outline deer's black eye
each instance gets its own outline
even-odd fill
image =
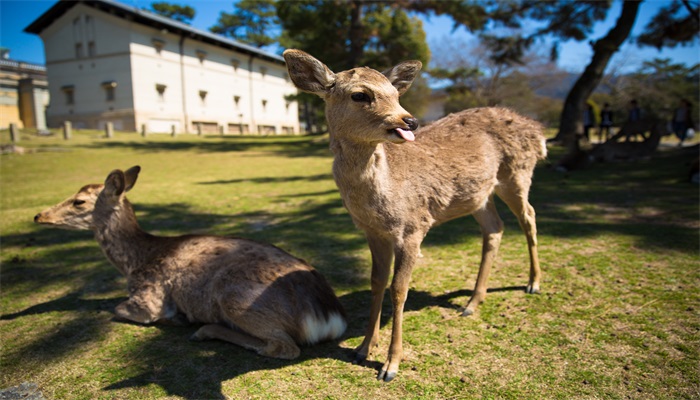
[[[75,201],[74,199],[73,206],[79,206],[85,203],[85,201],[84,200],[76,199]]]
[[[351,99],[356,102],[370,102],[370,98],[366,93],[360,92],[356,92],[358,93],[354,93],[351,95]]]

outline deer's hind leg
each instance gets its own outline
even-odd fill
[[[274,358],[287,359],[293,359],[298,357],[300,353],[300,349],[291,337],[284,332],[278,331],[271,332],[264,338],[259,338],[244,332],[235,330],[218,324],[209,324],[201,327],[191,338],[193,340],[198,340],[217,339],[235,344],[247,349],[255,351],[261,355]]]
[[[541,273],[538,256],[537,241],[536,214],[534,209],[528,201],[528,197],[531,180],[530,176],[517,176],[509,182],[502,182],[496,189],[497,194],[507,205],[517,218],[522,229],[526,236],[530,258],[530,270],[529,281],[525,291],[528,293],[539,293]]]

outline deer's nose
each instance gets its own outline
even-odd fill
[[[403,118],[403,120],[408,126],[410,130],[414,130],[417,129],[419,124],[417,119],[412,117],[407,117]]]
[[[39,218],[40,218],[40,214],[36,214],[38,215],[35,215],[34,220],[35,223],[38,222]]]

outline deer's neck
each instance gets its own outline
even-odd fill
[[[94,213],[95,231],[95,237],[106,256],[115,267],[124,275],[128,277],[132,272],[146,263],[147,255],[153,246],[150,240],[152,236],[142,230],[138,224],[133,209],[127,199],[104,215]]]
[[[390,182],[387,178],[390,174],[390,168],[387,157],[385,146],[381,143],[375,144],[360,144],[336,139],[331,143],[331,148],[335,155],[333,169],[335,179],[342,193],[351,190],[375,191],[383,188],[388,191]]]

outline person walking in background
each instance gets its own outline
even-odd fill
[[[595,117],[593,108],[591,104],[587,104],[583,117],[584,133],[586,140],[590,141],[589,132],[590,129],[595,126]]]
[[[688,130],[692,127],[691,112],[691,103],[686,99],[681,99],[679,107],[675,109],[672,123],[673,131],[680,141],[679,146],[683,146],[683,141],[687,138],[687,134]]]
[[[631,100],[629,104],[628,115],[628,122],[633,122],[641,120],[641,110],[638,105],[637,101],[635,99]]]
[[[600,113],[599,139],[602,143],[603,132],[605,132],[605,141],[607,141],[611,135],[610,133],[613,122],[613,113],[610,108],[610,104],[606,102],[603,107]]]
[[[638,104],[636,98],[630,101],[628,108],[628,119],[624,126],[621,128],[624,133],[626,143],[629,142],[632,138],[636,138],[637,135],[641,135],[644,139],[644,132],[639,130],[639,122],[641,119],[641,110]]]

